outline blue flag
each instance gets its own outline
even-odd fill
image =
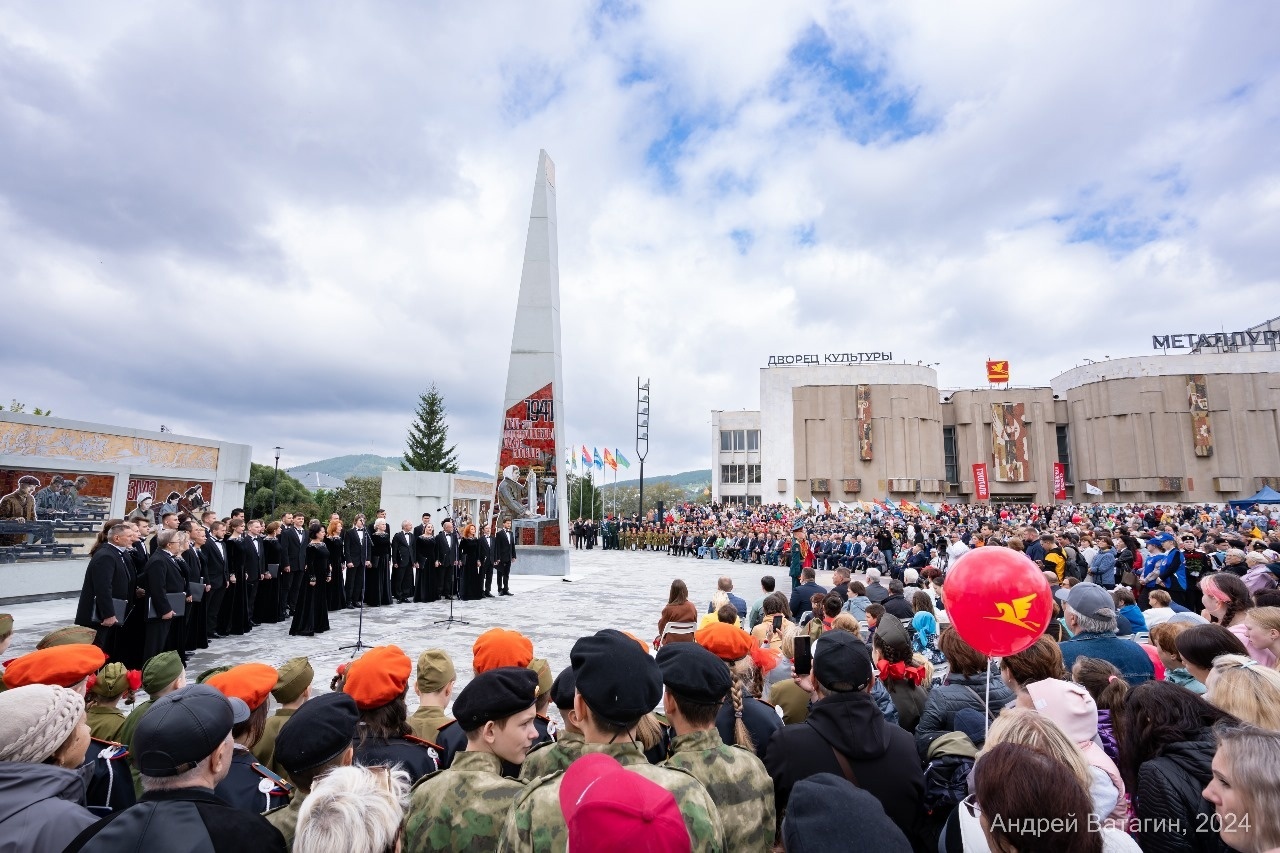
[[[604,466],[604,462],[598,448],[593,447],[593,463],[596,468],[603,470]]]

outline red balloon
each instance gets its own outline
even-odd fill
[[[1053,612],[1052,592],[1039,566],[1021,552],[998,546],[985,546],[972,549],[955,562],[947,573],[944,586],[945,609],[954,627],[965,641],[986,655],[999,657],[1015,654],[1033,645],[1044,632]]]

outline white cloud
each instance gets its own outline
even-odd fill
[[[139,4],[106,16],[98,5],[9,7],[0,17],[0,154],[0,273],[8,315],[21,318],[0,349],[10,380],[6,393],[81,419],[175,428],[254,444],[263,460],[281,443],[289,464],[339,452],[399,452],[415,393],[433,379],[445,390],[464,466],[491,464],[537,149],[545,146],[557,162],[567,418],[570,442],[632,447],[635,376],[653,378],[652,472],[705,466],[710,408],[754,407],[760,367],[771,352],[888,348],[901,358],[938,363],[943,385],[978,384],[985,355],[1011,359],[1018,383],[1039,384],[1083,359],[1143,352],[1148,333],[1169,327],[1244,327],[1272,315],[1280,293],[1274,235],[1280,222],[1279,85],[1274,38],[1280,11],[1261,1],[1225,7],[991,3],[982,5],[563,2],[487,7],[384,2],[367,8],[315,7],[307,17],[253,4]]]

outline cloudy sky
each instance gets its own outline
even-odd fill
[[[507,356],[538,149],[557,161],[566,418],[571,442],[632,448],[636,376],[653,378],[652,473],[708,466],[710,408],[756,408],[760,368],[772,353],[889,350],[901,361],[935,363],[944,388],[982,384],[984,357],[1009,358],[1015,384],[1039,384],[1086,359],[1149,353],[1151,333],[1245,328],[1280,313],[1280,4],[1270,3],[918,3],[742,2],[272,3],[0,3],[0,278],[7,329],[0,346],[1,393],[73,418],[252,443],[259,462],[283,444],[285,466],[340,453],[399,453],[417,393],[434,380],[446,395],[463,466],[488,468],[495,457]]]

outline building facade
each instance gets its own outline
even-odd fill
[[[760,410],[712,411],[712,499],[735,503],[890,499],[975,501],[974,466],[983,466],[991,501],[1053,502],[1057,472],[1069,501],[1226,502],[1280,482],[1280,352],[1263,349],[1145,356],[1097,362],[1061,373],[1045,387],[941,390],[931,367],[887,363],[780,366],[761,368]]]

